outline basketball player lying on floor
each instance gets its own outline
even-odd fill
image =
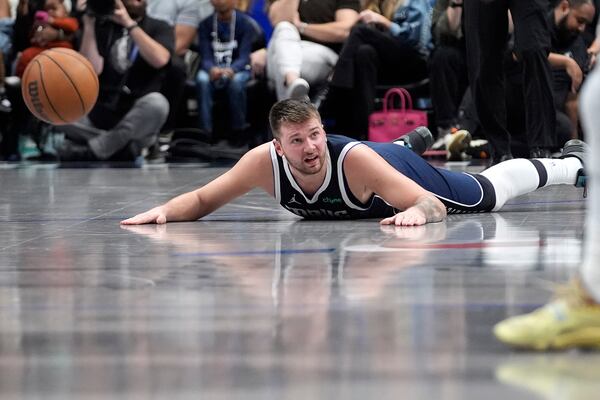
[[[514,159],[500,163],[478,174],[455,172],[433,167],[413,151],[396,143],[359,142],[343,136],[325,134],[318,111],[308,102],[288,99],[278,102],[272,107],[269,117],[274,139],[249,151],[227,172],[200,188],[177,197],[162,205],[123,221],[127,225],[195,220],[208,214],[234,199],[258,187],[275,197],[283,207],[295,214],[308,219],[339,219],[384,218],[380,223],[407,226],[442,221],[447,213],[472,213],[498,210],[510,199],[548,185],[563,184],[582,185],[585,181],[582,162],[585,144],[578,140],[570,140],[564,147],[562,159]]]

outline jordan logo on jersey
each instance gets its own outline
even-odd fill
[[[292,197],[288,202],[288,204],[300,204],[298,205],[302,204],[297,200],[296,199],[296,195],[295,192],[292,196]]]

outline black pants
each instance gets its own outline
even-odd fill
[[[429,64],[430,89],[433,106],[435,113],[437,126],[443,128],[449,128],[457,124],[459,107],[468,86],[468,80],[465,49],[461,47],[440,45],[435,49],[430,58]]]
[[[161,89],[161,93],[166,97],[170,105],[169,114],[165,123],[161,130],[162,131],[169,131],[176,128],[182,112],[181,106],[187,78],[186,73],[186,67],[182,58],[178,56],[172,56],[170,65],[167,68]]]
[[[340,133],[360,139],[366,138],[368,133],[368,119],[374,108],[374,102],[376,95],[376,84],[381,83],[402,84],[421,79],[426,76],[426,62],[423,56],[411,47],[388,33],[360,23],[353,28],[342,50],[334,71],[331,85],[336,104],[336,127]]]
[[[549,27],[546,18],[547,5],[545,0],[464,0],[464,19],[469,77],[474,100],[479,119],[496,157],[510,153],[510,137],[506,125],[506,106],[504,96],[504,74],[503,59],[508,33],[508,21],[507,12],[510,8],[515,28],[515,54],[523,64],[523,85],[528,143],[530,148],[537,147],[550,148],[556,146],[556,138],[555,127],[556,119],[553,101],[551,70],[547,58],[550,45]]]

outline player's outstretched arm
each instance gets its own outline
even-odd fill
[[[199,189],[178,196],[159,206],[120,222],[124,225],[154,224],[163,224],[167,222],[182,221],[193,221],[207,215],[236,198],[257,187],[262,188],[270,193],[273,187],[272,168],[269,153],[268,144],[264,144],[246,153],[239,162],[228,171]]]
[[[395,208],[403,211],[391,217],[383,219],[380,223],[385,225],[410,226],[422,225],[426,223],[442,221],[446,215],[446,208],[438,198],[398,171],[371,149],[366,146],[355,146],[348,154],[344,163],[344,168],[348,181],[351,190],[356,197],[364,202],[368,200],[374,192]]]

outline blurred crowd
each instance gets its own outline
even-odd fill
[[[173,161],[240,157],[246,150],[270,138],[267,122],[268,109],[274,102],[287,98],[307,98],[318,106],[328,131],[366,140],[369,136],[369,116],[382,108],[381,99],[390,87],[404,87],[412,94],[415,106],[427,112],[436,150],[447,150],[448,159],[490,158],[491,164],[514,157],[547,157],[558,151],[569,138],[585,138],[578,119],[578,93],[588,73],[594,67],[600,48],[598,17],[600,0],[114,0],[0,0],[0,160],[18,161],[24,158],[24,142],[31,141],[37,146],[36,158],[66,161],[168,159]],[[29,62],[42,51],[57,47],[76,49],[89,60],[100,78],[100,94],[90,114],[72,124],[53,126],[32,117],[21,97],[21,77]],[[462,147],[453,146],[460,134]]]

